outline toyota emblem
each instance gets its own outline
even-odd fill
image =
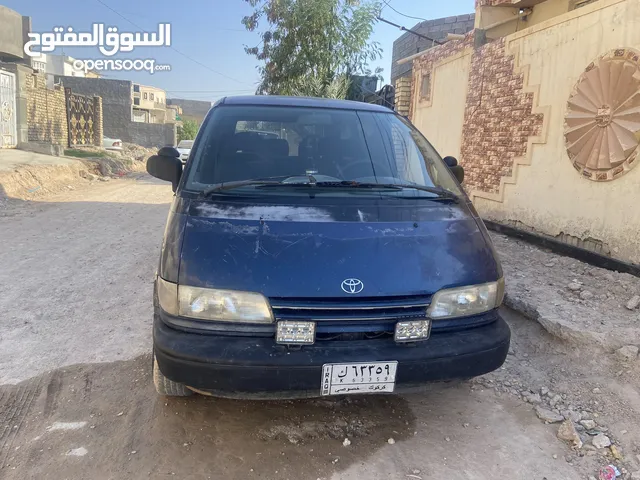
[[[342,290],[346,293],[351,294],[355,294],[359,293],[363,290],[364,286],[363,282],[361,280],[353,278],[348,278],[343,281],[341,285]]]

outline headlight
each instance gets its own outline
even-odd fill
[[[206,320],[230,322],[255,323],[273,323],[273,316],[267,300],[262,294],[257,293],[194,287],[174,284],[158,278],[158,297],[160,305],[167,313],[181,316]]]
[[[494,309],[501,305],[504,294],[504,279],[500,278],[497,282],[493,282],[479,285],[455,288],[438,291],[433,297],[432,302],[427,311],[428,318],[438,319],[467,316],[479,314]]]

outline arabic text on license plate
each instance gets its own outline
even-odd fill
[[[360,393],[374,393],[393,392],[395,384],[395,380],[397,368],[397,361],[392,361],[388,362],[351,363],[345,364],[323,364],[321,395],[334,395]]]

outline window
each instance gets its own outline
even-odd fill
[[[154,93],[150,93],[150,100],[152,100],[153,102],[154,98]]]
[[[143,94],[143,98],[146,100],[148,98],[148,94],[146,92]]]
[[[421,77],[420,94],[420,100],[430,100],[431,88],[431,72],[427,73],[423,73]]]
[[[133,101],[134,101],[134,105],[138,105],[139,107],[140,103],[140,99],[138,98],[134,98]]]
[[[202,138],[194,151],[186,185],[188,189],[200,190],[211,184],[272,177],[287,179],[287,183],[305,183],[311,173],[318,182],[355,181],[365,183],[414,184],[428,186],[439,186],[457,194],[461,192],[451,173],[435,150],[415,128],[393,113],[373,112],[334,109],[273,106],[220,106],[215,108],[200,134]],[[322,195],[347,196],[356,194],[365,195],[430,196],[427,192],[407,189],[399,190],[328,188],[318,190]],[[279,188],[265,189],[247,186],[237,190],[262,195],[305,195],[300,190]]]
[[[136,93],[140,93],[140,86],[141,85],[135,84],[133,86],[133,91]]]

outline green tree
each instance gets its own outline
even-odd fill
[[[265,63],[260,67],[261,81],[257,93],[290,95],[302,94],[307,95],[333,93],[341,93],[343,99],[342,91],[350,76],[367,72],[367,64],[381,57],[381,49],[379,43],[369,41],[380,5],[377,1],[369,0],[265,0],[243,0],[255,8],[252,15],[244,17],[242,22],[249,31],[257,31],[260,27],[265,26],[261,34],[262,41],[260,45],[252,48],[245,47],[245,51]]]
[[[178,142],[182,140],[191,140],[195,139],[197,133],[199,128],[199,126],[196,121],[192,120],[184,120],[182,126],[178,126],[177,130]]]

